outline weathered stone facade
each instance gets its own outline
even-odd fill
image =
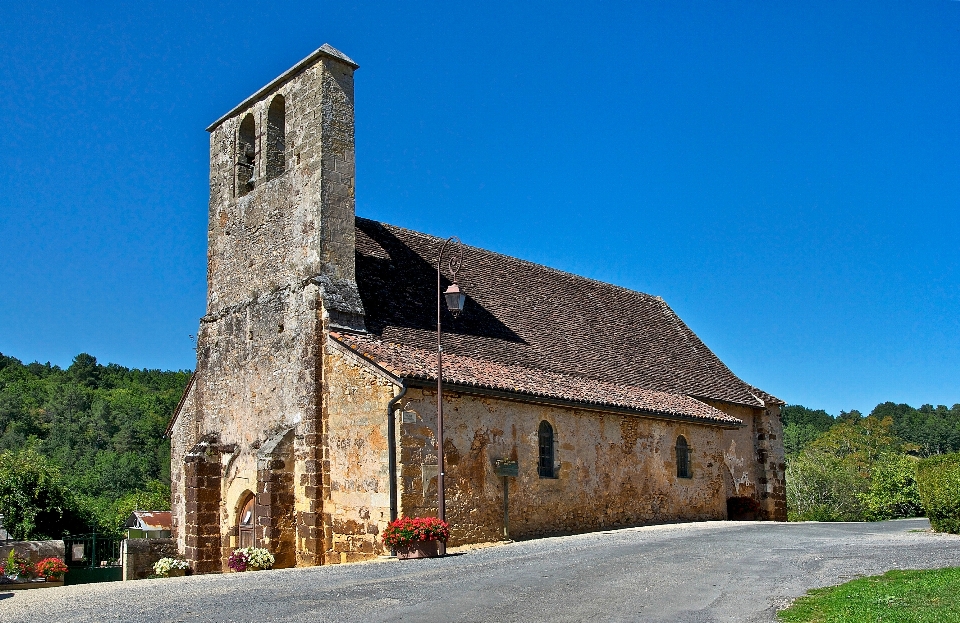
[[[321,563],[324,531],[321,515],[322,467],[326,463],[320,409],[324,327],[362,328],[362,310],[355,284],[352,241],[354,213],[353,61],[325,46],[209,128],[211,134],[208,278],[208,306],[199,331],[197,369],[172,429],[174,529],[186,555],[206,572],[223,568],[227,553],[238,544],[239,504],[252,493],[256,495],[256,541],[276,553],[278,566]],[[207,530],[216,532],[215,550]],[[245,134],[243,125],[252,123],[253,131]],[[281,107],[283,116],[270,115]]]
[[[416,345],[429,337],[430,277],[429,237],[403,242],[393,230],[378,229],[399,247],[359,253],[354,201],[353,61],[326,45],[211,125],[208,304],[198,335],[197,368],[171,425],[173,527],[178,546],[197,572],[223,571],[230,551],[240,544],[243,505],[254,498],[253,539],[276,554],[277,566],[351,562],[385,553],[379,537],[394,512],[407,516],[437,513],[436,391],[429,378],[430,358]],[[656,354],[695,344],[689,370],[648,372],[650,387],[624,385],[604,351],[582,353],[599,372],[568,371],[543,350],[531,351],[531,363],[511,354],[537,340],[483,300],[483,280],[470,285],[475,324],[461,329],[450,349],[454,375],[445,408],[446,510],[455,544],[499,539],[503,528],[503,479],[494,473],[495,460],[517,460],[520,474],[510,480],[509,514],[512,537],[527,537],[664,521],[725,518],[729,497],[755,498],[766,518],[785,519],[779,402],[737,379],[685,328],[660,299],[612,288],[616,298],[642,296],[647,314],[680,336],[642,347]],[[553,477],[539,476],[538,426],[545,420],[555,433]],[[678,477],[676,444],[680,435],[689,445],[691,478]],[[543,270],[547,290],[577,286],[577,277]],[[378,298],[396,264],[403,265],[388,301]],[[712,374],[720,374],[686,390],[671,379]],[[395,449],[396,469],[391,475],[390,456]],[[490,267],[504,263],[490,254]]]

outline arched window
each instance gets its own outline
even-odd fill
[[[238,525],[239,547],[255,547],[254,531],[255,523],[255,497],[252,493],[248,493],[241,506],[238,516]]]
[[[241,121],[238,132],[236,162],[237,196],[245,196],[253,187],[255,182],[256,160],[256,129],[253,115],[248,113]]]
[[[266,180],[275,179],[285,171],[285,101],[283,96],[278,94],[273,99],[268,110],[267,121],[266,164]]]
[[[541,421],[538,431],[538,446],[539,452],[538,471],[540,478],[555,478],[554,463],[554,434],[553,427],[546,421]]]
[[[683,435],[677,437],[676,448],[677,474],[678,478],[692,478],[691,457],[691,452],[686,439]]]

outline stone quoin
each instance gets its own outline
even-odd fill
[[[207,308],[198,333],[196,370],[170,423],[173,533],[179,548],[198,573],[226,571],[229,552],[243,541],[274,552],[277,567],[353,562],[387,553],[379,537],[394,511],[405,516],[436,515],[436,258],[443,240],[355,216],[354,73],[358,64],[326,44],[211,125]],[[504,481],[494,466],[515,460],[518,474],[509,481],[509,535],[519,538],[661,522],[726,519],[731,498],[747,499],[761,519],[786,520],[780,400],[738,379],[697,337],[662,299],[468,246],[457,281],[468,297],[459,319],[444,313],[444,439],[446,512],[452,528],[450,546],[502,538]],[[395,449],[396,469],[391,475],[390,450]]]

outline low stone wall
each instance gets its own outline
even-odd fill
[[[15,550],[17,554],[25,558],[29,559],[32,564],[46,558],[55,557],[65,561],[65,545],[63,540],[51,540],[49,541],[12,541],[0,544],[0,560],[5,560],[8,556],[11,549]]]
[[[121,546],[122,581],[144,579],[153,574],[153,565],[163,557],[178,557],[178,552],[176,539],[123,539]]]

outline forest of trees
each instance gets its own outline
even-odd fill
[[[785,406],[782,411],[787,469],[786,476],[788,511],[791,520],[850,521],[877,520],[922,515],[916,479],[917,463],[920,458],[960,451],[960,403],[952,407],[924,405],[917,409],[905,404],[879,403],[867,417],[856,411],[842,412],[836,418],[821,410],[814,410],[798,405]]]
[[[67,369],[40,363],[22,364],[19,360],[0,354],[0,508],[6,529],[16,538],[56,538],[69,533],[103,532],[115,534],[131,511],[137,508],[155,510],[169,509],[169,442],[163,435],[191,372],[129,369],[115,364],[101,365],[91,355],[79,354]]]

